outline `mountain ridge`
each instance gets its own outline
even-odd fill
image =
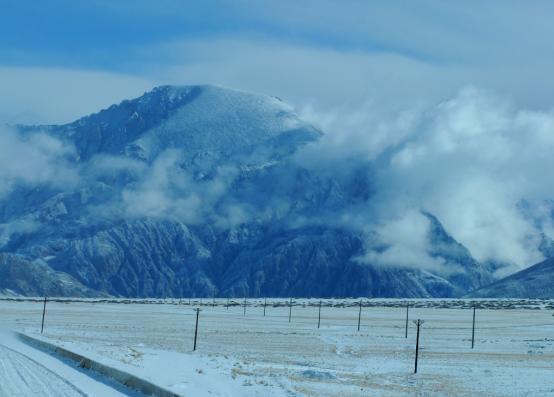
[[[431,255],[450,263],[455,270],[452,274],[437,274],[426,270],[399,266],[385,267],[360,260],[369,238],[357,230],[322,220],[331,220],[351,205],[371,200],[370,173],[362,170],[348,179],[337,179],[302,166],[292,159],[299,150],[318,141],[323,133],[301,120],[291,107],[275,98],[205,85],[176,87],[165,86],[64,125],[43,127],[22,127],[23,134],[46,133],[74,149],[64,152],[64,165],[76,168],[76,181],[62,185],[20,186],[0,203],[0,223],[6,229],[18,230],[1,243],[0,252],[9,261],[14,255],[27,263],[39,263],[51,274],[64,275],[86,295],[103,294],[144,297],[183,296],[348,296],[357,295],[395,297],[459,296],[492,280],[487,270],[472,258],[468,250],[449,236],[437,219],[429,213]],[[3,287],[25,293],[39,293],[40,285],[25,289],[24,279]],[[75,294],[76,288],[69,287],[58,294]]]
[[[549,258],[539,263],[494,282],[468,294],[468,297],[493,298],[550,298],[554,297],[554,258]]]

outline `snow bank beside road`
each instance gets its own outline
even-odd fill
[[[138,394],[124,390],[118,390],[102,379],[91,377],[68,364],[44,352],[38,350],[24,343],[11,332],[4,330],[0,330],[0,396],[34,397],[39,396],[50,397],[98,396],[107,397],[138,396]]]

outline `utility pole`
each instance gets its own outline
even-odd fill
[[[405,328],[405,338],[409,337],[408,336],[408,330],[409,312],[409,303],[407,303],[406,308]]]
[[[200,309],[198,308],[196,308],[196,321],[194,338],[193,351],[195,351],[196,350],[197,342],[198,327],[199,319],[199,315]]]
[[[288,321],[289,323],[291,322],[292,306],[292,296],[289,300],[289,317]]]
[[[473,309],[473,317],[472,334],[472,340],[471,347],[473,350],[474,346],[475,332],[475,328],[476,310],[476,304],[474,304]]]
[[[358,328],[357,326],[358,331],[360,331],[361,319],[362,305],[362,301],[360,298],[359,305],[359,309],[358,324]]]
[[[41,334],[43,333],[45,318],[45,313],[47,298],[45,295],[44,299],[43,310],[42,317]]]
[[[321,317],[321,313],[322,301],[320,300],[319,304],[318,321],[318,328],[317,326],[318,330],[320,327]]]
[[[417,328],[416,345],[415,364],[415,368],[414,373],[417,373],[418,367],[418,361],[419,345],[420,327],[424,322],[424,320],[417,319],[419,320],[417,320],[412,321],[416,324]]]

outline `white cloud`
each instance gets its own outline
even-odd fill
[[[27,136],[23,136],[9,128],[4,127],[0,129],[0,198],[4,197],[19,185],[35,186],[40,185],[50,185],[56,187],[65,187],[72,186],[77,183],[78,179],[76,170],[71,169],[67,160],[74,152],[72,147],[48,135],[40,133]]]
[[[0,247],[2,247],[9,242],[13,235],[18,234],[23,234],[30,233],[38,229],[40,225],[31,217],[25,217],[11,222],[0,224]]]
[[[291,33],[281,36],[329,46],[357,48],[363,50],[395,53],[432,60],[438,63],[457,63],[471,65],[496,64],[535,64],[553,57],[544,49],[552,47],[551,36],[554,30],[549,19],[554,7],[548,0],[536,0],[532,5],[515,0],[491,0],[486,2],[470,0],[463,2],[439,2],[432,0],[415,0],[408,2],[381,0],[366,2],[350,2],[346,5],[342,0],[313,0],[291,3],[275,0],[260,4],[242,3],[244,13],[250,18]]]
[[[430,245],[428,237],[429,229],[429,219],[420,212],[414,209],[410,209],[397,215],[386,223],[375,225],[376,235],[380,243],[387,246],[381,251],[368,250],[361,259],[370,263],[385,266],[403,266],[427,270],[435,273],[444,274],[449,270],[445,260],[441,258],[433,257],[429,255]]]
[[[461,88],[470,84],[495,92],[527,106],[544,107],[554,103],[554,77],[550,72],[554,66],[554,58],[515,56],[499,64],[489,57],[480,62],[469,54],[462,59],[442,61],[432,57],[417,57],[408,52],[397,51],[392,47],[376,50],[356,48],[342,48],[272,39],[257,35],[236,36],[176,40],[143,49],[154,59],[165,59],[163,63],[149,65],[146,72],[158,81],[171,84],[188,84],[204,82],[278,96],[298,108],[311,104],[328,112],[341,107],[357,107],[368,102],[384,111],[395,111],[413,105],[428,105],[455,95]],[[478,38],[472,37],[464,41],[465,46],[472,47]],[[514,49],[502,49],[503,53],[514,54]],[[482,52],[492,52],[487,47],[480,47]],[[460,46],[447,47],[443,42],[443,48],[460,48]]]
[[[243,209],[237,204],[222,208],[223,215],[219,215],[219,211],[216,207],[225,195],[229,186],[234,180],[237,174],[236,170],[232,167],[220,167],[215,177],[205,180],[198,180],[186,170],[180,167],[184,160],[181,151],[172,149],[164,152],[159,155],[150,167],[146,169],[143,176],[134,184],[125,188],[122,194],[122,201],[126,217],[147,217],[177,219],[190,224],[213,221],[220,226],[227,226],[244,221],[246,216]],[[228,220],[222,219],[226,217],[230,218]]]
[[[156,84],[212,83],[278,96],[301,108],[311,101],[328,109],[359,104],[369,99],[375,104],[396,109],[417,102],[429,103],[454,95],[463,85],[472,84],[509,96],[526,105],[547,107],[554,103],[554,62],[552,38],[554,28],[550,20],[554,7],[551,2],[538,0],[531,5],[513,0],[453,3],[419,0],[400,4],[388,1],[351,2],[347,5],[337,0],[301,2],[267,1],[262,4],[241,1],[217,5],[225,16],[210,11],[210,6],[195,9],[213,22],[220,20],[221,26],[213,31],[143,37],[119,46],[104,49],[113,53],[109,63],[119,70],[133,70],[129,73],[40,67],[39,55],[27,54],[37,67],[0,67],[0,84],[3,88],[0,117],[10,122],[56,122],[69,121],[123,99],[135,96]],[[192,13],[186,6],[163,9],[140,3],[132,11],[118,6],[110,7],[124,18],[130,16],[157,20],[171,16],[186,22]],[[59,53],[42,54],[51,65]],[[92,50],[80,49],[79,54],[93,55]]]
[[[528,216],[531,210],[522,211],[522,203],[539,208],[554,197],[554,183],[550,170],[554,168],[554,112],[519,109],[511,103],[489,93],[473,88],[466,88],[453,98],[433,106],[400,113],[398,117],[375,117],[369,110],[365,120],[355,108],[352,112],[344,111],[345,126],[341,126],[339,121],[330,124],[329,137],[322,141],[323,151],[333,146],[327,142],[342,142],[344,147],[339,150],[347,156],[353,151],[366,151],[365,159],[374,159],[374,174],[370,176],[376,192],[367,211],[369,218],[365,221],[372,223],[378,234],[393,248],[380,257],[383,263],[404,257],[405,266],[426,258],[421,253],[425,251],[420,228],[420,234],[411,226],[416,222],[398,223],[397,219],[405,212],[424,210],[434,214],[457,240],[465,245],[479,261],[493,260],[511,264],[504,272],[509,272],[532,265],[543,258],[538,249],[542,234],[551,235],[551,212],[534,210],[535,217]],[[408,233],[412,240],[397,231],[399,223],[415,233]],[[351,131],[351,113],[359,130]],[[308,149],[317,153],[318,147]],[[328,119],[322,117],[324,125]]]
[[[105,176],[114,176],[121,172],[125,172],[134,175],[139,175],[147,170],[147,164],[141,161],[127,157],[102,154],[94,156],[91,160],[90,167],[88,170],[92,177]]]
[[[394,108],[402,104],[413,103],[425,91],[424,100],[430,97],[437,99],[451,94],[460,84],[459,79],[445,84],[443,68],[394,53],[369,53],[353,50],[341,50],[292,44],[258,38],[231,37],[178,41],[147,50],[161,55],[171,53],[173,57],[170,66],[164,65],[152,72],[162,80],[174,84],[206,82],[278,96],[298,107],[314,102],[332,106],[357,104],[370,98]]]

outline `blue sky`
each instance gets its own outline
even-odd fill
[[[228,35],[235,36],[254,36],[272,40],[339,49],[359,49],[371,51],[402,51],[414,56],[423,55],[409,48],[395,48],[377,37],[359,35],[354,32],[342,31],[343,26],[326,25],[324,29],[309,23],[305,26],[287,18],[281,14],[287,12],[274,1],[271,6],[251,9],[255,2],[205,1],[101,1],[79,2],[64,0],[51,0],[42,2],[8,2],[1,17],[2,57],[6,64],[69,66],[96,68],[129,72],[139,64],[154,62],[141,54],[138,49],[183,39],[217,38]],[[267,14],[267,8],[273,8],[281,15],[273,20]],[[298,11],[309,12],[304,6]],[[163,62],[168,60],[158,58],[157,62]]]
[[[64,122],[128,97],[139,95],[154,85],[210,83],[280,96],[299,108],[311,104],[326,109],[373,101],[390,108],[447,98],[468,84],[488,89],[532,107],[549,108],[554,100],[554,78],[550,72],[554,66],[554,29],[550,19],[554,12],[554,3],[546,1],[524,1],[502,0],[453,2],[424,0],[352,1],[319,0],[315,1],[89,1],[47,0],[38,2],[2,0],[0,19],[0,83],[4,94],[0,100],[0,119],[10,122]]]
[[[224,34],[253,28],[251,22],[237,15],[225,16],[220,7],[214,2],[196,2],[162,1],[158,2],[132,1],[115,2],[111,1],[101,1],[79,2],[63,0],[53,0],[41,2],[10,2],[3,9],[0,29],[3,38],[2,47],[2,55],[7,64],[24,65],[42,65],[82,67],[130,72],[138,64],[145,61],[138,52],[139,48],[181,38],[192,38]]]

